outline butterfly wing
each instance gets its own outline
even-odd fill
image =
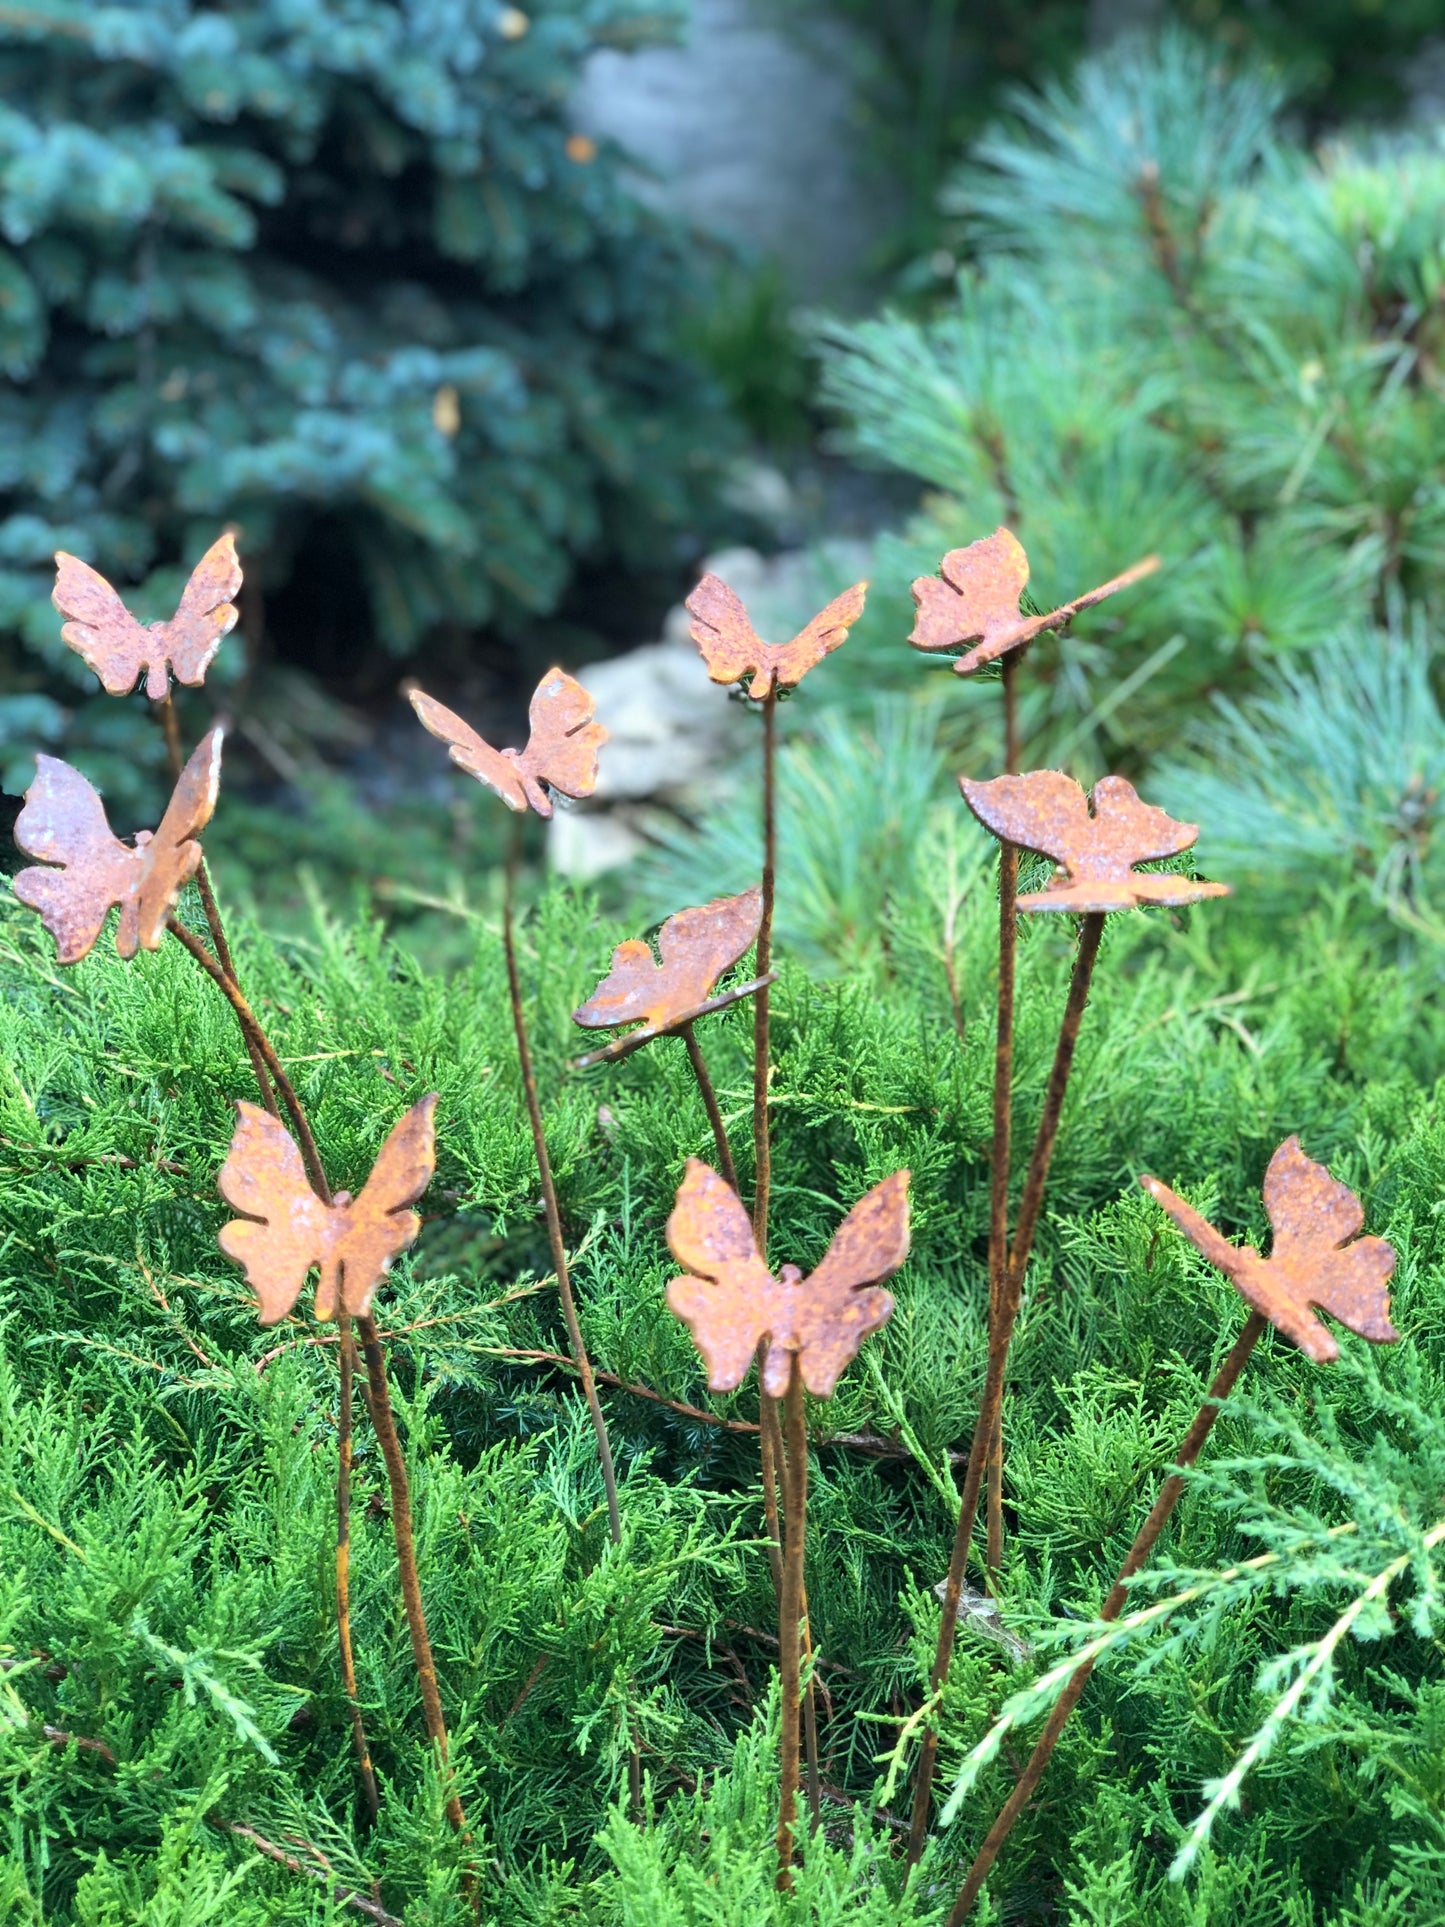
[[[868,583],[862,580],[837,596],[788,643],[780,648],[769,649],[766,667],[771,670],[774,682],[782,687],[795,687],[810,669],[844,642],[852,625],[862,616]],[[754,699],[767,694],[768,690],[759,688],[756,679],[749,692]]]
[[[374,1291],[398,1254],[414,1241],[422,1225],[419,1215],[410,1208],[426,1189],[435,1171],[435,1094],[429,1094],[412,1107],[391,1130],[358,1197],[343,1206],[344,1220],[335,1248],[336,1270],[324,1269],[314,1308],[318,1320],[335,1316],[334,1281],[339,1270],[341,1306],[353,1317],[367,1314]]]
[[[1140,1176],[1139,1183],[1150,1194],[1199,1252],[1211,1263],[1237,1284],[1242,1270],[1249,1259],[1258,1257],[1246,1248],[1237,1247],[1228,1240],[1206,1219],[1168,1186],[1148,1174]]]
[[[111,832],[100,795],[78,771],[63,761],[43,754],[37,756],[37,774],[13,829],[18,848],[50,867],[22,869],[12,881],[16,897],[40,914],[43,925],[56,941],[59,964],[75,963],[91,949],[113,904],[128,904],[139,885],[145,855],[122,844]]]
[[[1199,834],[1198,826],[1173,819],[1163,810],[1142,802],[1132,784],[1120,776],[1106,776],[1095,785],[1092,795],[1096,837],[1107,842],[1132,865],[1176,855],[1192,847]]]
[[[1394,1342],[1400,1336],[1389,1320],[1388,1282],[1395,1266],[1395,1251],[1383,1237],[1358,1237],[1364,1225],[1364,1210],[1356,1193],[1303,1153],[1297,1137],[1289,1137],[1274,1154],[1264,1179],[1264,1200],[1274,1235],[1269,1261],[1264,1265],[1277,1303],[1257,1307],[1318,1362],[1328,1362],[1338,1354],[1335,1340],[1308,1309],[1312,1304],[1323,1308],[1351,1330],[1373,1342]]]
[[[227,532],[207,551],[189,577],[175,616],[154,630],[156,643],[164,652],[178,681],[187,686],[199,686],[223,639],[236,625],[240,611],[232,601],[241,587],[242,573],[231,532]],[[147,693],[154,696],[157,692],[148,683]]]
[[[279,1121],[255,1104],[239,1100],[237,1124],[217,1181],[222,1198],[243,1216],[222,1226],[218,1239],[221,1250],[241,1266],[258,1299],[260,1324],[273,1325],[293,1307],[312,1265],[327,1262],[338,1230],[336,1210],[327,1207],[310,1187],[298,1148]]]
[[[831,1397],[842,1369],[856,1354],[864,1337],[884,1324],[893,1311],[893,1297],[881,1286],[906,1260],[910,1243],[908,1189],[911,1175],[906,1170],[893,1173],[859,1200],[840,1224],[820,1264],[795,1291],[795,1333],[803,1384],[814,1396]],[[783,1386],[766,1385],[775,1396],[786,1390],[786,1360],[778,1356],[780,1349],[775,1340],[766,1359],[770,1377],[783,1376]]]
[[[140,674],[159,652],[155,637],[128,610],[118,594],[100,574],[78,558],[63,551],[56,554],[56,582],[52,597],[55,606],[67,619],[60,632],[63,639],[97,675],[108,695],[124,695],[133,690]]]
[[[718,1392],[735,1390],[745,1376],[760,1341],[774,1328],[780,1314],[779,1288],[758,1253],[747,1214],[737,1196],[714,1171],[697,1159],[689,1159],[667,1226],[667,1240],[673,1256],[691,1274],[673,1279],[666,1290],[668,1307],[687,1325],[708,1372],[708,1388]]]
[[[1076,867],[1081,853],[1087,850],[1092,830],[1087,800],[1079,784],[1060,771],[1039,771],[1021,775],[1005,775],[982,783],[960,777],[960,789],[973,814],[999,839],[1048,856],[1070,872]]]
[[[576,800],[592,794],[598,778],[598,751],[609,735],[605,727],[594,722],[595,703],[579,682],[555,667],[539,684],[529,708],[530,733],[527,745],[516,760],[526,800],[540,817],[548,818],[553,814],[548,788]]]
[[[706,573],[683,605],[691,616],[690,635],[702,654],[710,679],[719,684],[738,683],[751,670],[761,670],[768,658],[768,649],[757,634],[740,599],[718,576]]]
[[[762,915],[761,885],[737,895],[678,912],[666,921],[659,935],[659,950],[669,983],[668,1007],[676,1013],[705,1000],[722,974],[736,963],[758,939]]]
[[[950,650],[975,639],[983,639],[983,646],[968,653],[967,667],[974,668],[1004,652],[1011,639],[1011,631],[1024,627],[1018,603],[1030,575],[1026,552],[1008,529],[1000,527],[994,534],[944,555],[939,576],[921,577],[911,584],[917,617],[908,642],[922,651]]]
[[[138,895],[138,945],[151,950],[158,948],[168,916],[184,886],[200,865],[201,849],[196,839],[212,817],[218,791],[223,731],[219,725],[206,734],[184,768],[153,839],[142,853],[143,866]]]
[[[423,727],[448,745],[451,759],[456,765],[493,789],[511,810],[519,812],[526,810],[527,802],[517,760],[494,749],[461,717],[416,687],[407,692],[415,712]]]
[[[613,950],[610,971],[589,999],[573,1013],[574,1021],[585,1028],[603,1028],[641,1020],[654,1021],[654,1013],[666,1004],[668,987],[665,974],[656,962],[650,945],[644,939],[627,940]]]

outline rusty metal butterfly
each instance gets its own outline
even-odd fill
[[[610,970],[590,999],[573,1013],[574,1022],[586,1028],[605,1028],[631,1023],[642,1026],[578,1062],[584,1066],[626,1054],[656,1036],[684,1025],[755,990],[763,980],[737,986],[716,999],[710,995],[716,982],[757,940],[762,914],[762,889],[756,887],[739,895],[680,911],[667,919],[658,935],[659,963],[647,940],[628,940],[614,949]]]
[[[595,704],[580,683],[559,669],[552,669],[539,685],[529,707],[530,736],[524,749],[495,750],[462,718],[417,688],[407,691],[414,710],[427,731],[448,744],[452,762],[493,789],[511,810],[520,813],[530,808],[543,818],[552,817],[551,790],[577,800],[591,794],[598,778],[598,751],[607,738],[606,728],[594,722]]]
[[[127,695],[144,674],[146,696],[157,702],[168,695],[170,675],[186,686],[200,686],[220,644],[239,618],[234,602],[243,578],[231,533],[226,533],[207,552],[189,577],[174,618],[144,626],[134,617],[108,581],[80,559],[63,551],[56,554],[57,578],[52,600],[67,619],[61,630],[62,639],[82,656],[109,695]]]
[[[386,1139],[363,1189],[355,1198],[340,1190],[329,1206],[311,1188],[298,1147],[279,1121],[253,1103],[237,1102],[238,1121],[217,1181],[222,1198],[243,1216],[228,1222],[219,1233],[220,1248],[242,1267],[258,1301],[260,1324],[271,1326],[291,1310],[313,1265],[321,1268],[313,1312],[319,1321],[335,1318],[339,1308],[356,1318],[367,1314],[374,1291],[394,1260],[416,1237],[422,1221],[411,1207],[426,1189],[435,1169],[434,1114],[437,1096],[425,1096],[400,1119]]]
[[[808,671],[846,640],[849,630],[862,614],[868,582],[859,582],[837,596],[786,644],[767,644],[757,634],[740,599],[718,576],[706,574],[684,603],[692,619],[690,632],[702,655],[712,682],[732,685],[753,674],[747,693],[752,700],[764,700],[780,688],[794,688]]]
[[[911,585],[917,616],[908,642],[923,652],[950,651],[971,640],[977,645],[954,664],[955,672],[963,676],[1032,640],[1043,631],[1061,627],[1072,618],[1153,572],[1160,564],[1157,556],[1150,556],[1104,584],[1040,616],[1023,616],[1018,604],[1029,577],[1029,564],[1023,547],[1008,529],[1001,526],[994,534],[944,555],[939,576],[919,577]]]
[[[1170,1188],[1149,1175],[1139,1181],[1201,1253],[1229,1277],[1246,1301],[1318,1364],[1337,1358],[1339,1344],[1311,1308],[1323,1309],[1355,1333],[1375,1343],[1395,1343],[1400,1336],[1390,1322],[1388,1284],[1397,1258],[1392,1246],[1383,1237],[1360,1237],[1365,1213],[1356,1194],[1303,1152],[1297,1136],[1291,1136],[1274,1153],[1265,1176],[1262,1195],[1273,1234],[1271,1253],[1266,1260],[1251,1246],[1235,1246]]]
[[[817,1397],[831,1397],[843,1368],[855,1356],[863,1338],[886,1322],[893,1309],[893,1296],[879,1286],[903,1264],[909,1249],[908,1171],[897,1171],[867,1193],[845,1216],[818,1267],[806,1279],[796,1266],[784,1265],[775,1279],[758,1253],[749,1216],[735,1193],[706,1163],[690,1158],[667,1225],[668,1247],[689,1274],[672,1280],[667,1289],[668,1307],[689,1327],[714,1391],[731,1391],[741,1383],[760,1343],[766,1341],[762,1372],[763,1389],[773,1398],[786,1395],[796,1358],[805,1388]]]
[[[962,795],[977,818],[1000,839],[1053,858],[1060,868],[1044,891],[1019,896],[1018,909],[1032,911],[1108,912],[1146,904],[1175,907],[1230,893],[1227,885],[1168,874],[1139,874],[1132,866],[1182,853],[1197,841],[1198,826],[1174,820],[1162,810],[1142,803],[1132,785],[1120,776],[1102,778],[1088,799],[1077,781],[1058,771],[1040,771],[977,782],[960,777]]]
[[[85,777],[66,762],[42,754],[13,832],[19,849],[48,867],[23,868],[12,881],[15,897],[36,911],[56,942],[58,963],[73,964],[92,949],[112,905],[121,907],[116,946],[122,958],[159,947],[168,914],[201,861],[200,834],[213,813],[219,785],[222,731],[218,725],[205,736],[183,769],[157,831],[138,831],[132,849],[111,832],[101,797]]]

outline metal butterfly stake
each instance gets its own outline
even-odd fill
[[[769,644],[759,637],[740,598],[718,576],[706,574],[686,600],[691,636],[699,649],[711,680],[721,685],[740,684],[750,677],[746,695],[760,706],[763,726],[762,783],[763,874],[761,911],[754,970],[760,986],[754,997],[753,1143],[754,1153],[753,1231],[759,1250],[766,1255],[771,1184],[769,1097],[771,1074],[770,995],[776,879],[776,714],[781,692],[794,690],[810,670],[844,643],[863,610],[868,583],[860,581],[836,596],[786,644]],[[764,1502],[775,1588],[782,1585],[782,1544],[778,1496],[784,1450],[777,1401],[760,1384],[760,1456]],[[816,1825],[820,1800],[815,1707],[810,1683],[806,1714],[810,1798]]]
[[[747,1214],[734,1189],[701,1161],[690,1158],[667,1225],[668,1248],[686,1271],[666,1288],[669,1308],[689,1327],[715,1393],[738,1388],[756,1357],[763,1393],[784,1404],[786,1437],[785,1541],[778,1627],[782,1705],[777,1887],[790,1892],[799,1782],[802,1635],[807,1472],[807,1437],[803,1393],[827,1399],[864,1338],[890,1318],[894,1299],[880,1285],[903,1264],[909,1248],[908,1171],[895,1172],[866,1194],[844,1217],[818,1267],[808,1277],[790,1263],[771,1274]]]
[[[217,1181],[222,1198],[241,1215],[224,1226],[217,1239],[223,1252],[241,1266],[257,1298],[260,1324],[273,1325],[292,1309],[313,1266],[320,1268],[313,1313],[319,1321],[336,1319],[344,1355],[354,1318],[367,1366],[369,1412],[385,1466],[399,1576],[427,1731],[444,1770],[448,1760],[448,1737],[419,1582],[407,1470],[396,1427],[381,1337],[371,1313],[371,1297],[395,1258],[415,1240],[422,1222],[412,1207],[431,1181],[435,1166],[434,1115],[437,1097],[432,1093],[415,1104],[391,1130],[359,1195],[332,1191],[308,1122],[298,1104],[293,1116],[301,1149],[277,1119],[253,1104],[238,1102],[238,1121]],[[343,1626],[354,1737],[365,1775],[374,1783],[357,1697],[349,1634],[350,1424],[351,1377],[343,1374],[342,1461],[336,1563],[339,1621]],[[445,1801],[448,1818],[459,1835],[467,1829],[460,1797],[452,1790]]]
[[[1319,1365],[1338,1357],[1338,1342],[1313,1311],[1316,1306],[1371,1343],[1395,1343],[1399,1337],[1389,1318],[1388,1283],[1395,1267],[1395,1251],[1383,1237],[1363,1236],[1364,1212],[1357,1195],[1304,1153],[1293,1135],[1274,1152],[1264,1177],[1263,1200],[1274,1237],[1270,1257],[1262,1258],[1251,1246],[1235,1246],[1171,1189],[1147,1174],[1139,1181],[1201,1253],[1235,1284],[1251,1310],[1213,1381],[1174,1458],[1173,1465],[1098,1615],[1102,1622],[1116,1621],[1127,1602],[1130,1580],[1141,1570],[1184,1489],[1184,1471],[1193,1464],[1262,1333],[1271,1323]],[[979,1850],[946,1925],[961,1927],[1018,1817],[1036,1789],[1060,1735],[1093,1670],[1093,1657],[1074,1670],[1054,1707],[1029,1760]]]
[[[1004,714],[1005,772],[1016,773],[1020,759],[1016,677],[1029,644],[1044,631],[1062,629],[1077,615],[1157,570],[1159,558],[1150,556],[1103,584],[1043,615],[1020,612],[1030,572],[1027,554],[1012,532],[1002,526],[990,536],[944,555],[938,576],[917,578],[910,586],[917,613],[909,644],[925,653],[952,651],[974,643],[953,665],[956,674],[968,675],[995,661],[1000,664]],[[1012,1069],[1017,938],[1016,899],[1019,849],[1004,838],[999,853],[999,958],[990,1181],[989,1276],[989,1326],[997,1322],[999,1296],[1008,1259],[1008,1211],[1012,1142]],[[987,1478],[987,1567],[995,1574],[1002,1560],[1002,1433],[990,1442]]]
[[[949,1671],[981,1485],[1000,1436],[1007,1360],[1106,914],[1141,904],[1180,906],[1227,893],[1227,886],[1177,875],[1139,874],[1135,865],[1181,853],[1195,844],[1198,827],[1176,821],[1161,810],[1141,802],[1131,784],[1119,776],[1102,779],[1089,799],[1075,780],[1059,772],[1043,771],[980,782],[959,779],[963,796],[977,818],[1007,845],[1050,856],[1060,868],[1046,889],[1017,899],[1017,909],[1037,914],[1060,910],[1081,912],[1080,933],[1056,1049],[1019,1202],[1013,1235],[991,1275],[988,1359],[984,1391],[972,1439],[930,1685],[938,1692]],[[915,1865],[925,1844],[938,1743],[936,1730],[928,1729],[923,1740],[915,1777],[908,1858]]]
[[[143,626],[101,575],[75,557],[59,552],[53,600],[66,618],[61,637],[84,658],[109,694],[129,695],[141,676],[165,737],[176,786],[156,832],[140,831],[130,848],[114,836],[94,786],[69,765],[43,754],[14,830],[18,846],[38,864],[19,873],[13,884],[18,899],[37,910],[56,943],[59,963],[75,963],[93,947],[111,907],[120,907],[116,947],[123,958],[157,947],[167,929],[220,988],[237,1019],[266,1114],[280,1132],[278,1096],[290,1115],[321,1196],[327,1195],[324,1175],[299,1099],[240,986],[199,840],[217,804],[223,730],[214,726],[184,766],[169,678],[199,687],[224,637],[235,626],[242,574],[230,533],[216,541],[192,572],[172,621]],[[348,1315],[340,1313],[337,1523],[337,1598],[339,1651],[365,1805],[373,1822],[380,1804],[359,1706],[349,1618],[349,1541],[352,1390],[355,1356]],[[173,914],[186,882],[195,881],[214,949],[208,948]]]
[[[449,745],[451,761],[495,791],[510,810],[520,815],[530,809],[544,819],[553,815],[552,791],[577,800],[591,794],[598,777],[598,752],[607,739],[607,729],[594,721],[594,702],[577,680],[555,668],[540,683],[529,706],[530,739],[522,750],[492,748],[467,722],[416,687],[406,692],[423,727]],[[505,867],[503,935],[514,1031],[526,1105],[539,1172],[549,1243],[573,1360],[584,1394],[596,1438],[612,1542],[621,1542],[621,1520],[610,1441],[577,1311],[536,1083],[516,953],[514,895],[521,839],[514,833]]]
[[[572,1014],[578,1026],[596,1029],[635,1024],[607,1045],[576,1060],[578,1070],[619,1059],[663,1036],[678,1036],[683,1040],[714,1139],[720,1167],[728,1184],[737,1189],[736,1172],[721,1110],[693,1025],[700,1017],[724,1009],[765,987],[758,977],[713,995],[715,984],[757,941],[762,915],[762,889],[755,887],[739,895],[675,913],[664,922],[658,937],[659,962],[646,940],[632,939],[614,949],[610,971],[590,998]]]

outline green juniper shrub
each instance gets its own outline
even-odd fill
[[[578,1004],[621,935],[583,895],[548,890],[523,925],[522,975],[580,1307],[617,1451],[625,1539],[611,1548],[593,1444],[547,1266],[496,929],[470,912],[466,966],[443,981],[372,924],[328,921],[282,942],[232,918],[242,974],[312,1116],[333,1183],[356,1185],[402,1109],[439,1090],[439,1162],[420,1240],[378,1300],[413,1483],[421,1566],[471,1846],[452,1837],[416,1702],[378,1454],[363,1422],[354,1479],[352,1610],[363,1704],[384,1800],[376,1833],[361,1832],[333,1618],[335,1345],[303,1312],[260,1332],[241,1275],[218,1253],[215,1178],[250,1071],[228,1010],[173,942],[124,966],[105,942],[70,971],[18,905],[0,914],[0,1769],[7,1819],[0,1878],[15,1918],[86,1923],[352,1919],[322,1883],[262,1855],[251,1834],[382,1903],[412,1925],[469,1920],[461,1861],[476,1858],[488,1921],[939,1922],[1010,1778],[1007,1749],[988,1759],[902,1893],[898,1735],[927,1677],[965,1440],[983,1381],[994,917],[987,838],[940,788],[909,818],[914,860],[885,869],[833,976],[825,911],[800,885],[774,1000],[776,1235],[804,1263],[817,1260],[845,1205],[900,1164],[914,1171],[915,1237],[892,1321],[813,1419],[808,1585],[823,1697],[824,1826],[787,1897],[772,1894],[776,1710],[753,1389],[710,1398],[685,1331],[664,1310],[666,1216],[685,1156],[710,1154],[710,1132],[681,1048],[664,1043],[585,1077],[568,1074]],[[1348,886],[1275,925],[1261,901],[1110,921],[1011,1364],[1008,1542],[1000,1622],[966,1614],[944,1701],[941,1795],[1017,1693],[1079,1642],[1243,1307],[1134,1186],[1142,1167],[1181,1187],[1230,1234],[1260,1241],[1262,1166],[1290,1130],[1355,1188],[1399,1251],[1393,1353],[1321,1371],[1271,1337],[1211,1443],[1139,1602],[1191,1595],[1166,1615],[1121,1629],[992,1883],[1012,1917],[1380,1927],[1428,1917],[1439,1899],[1438,1515],[1441,1148],[1436,1089],[1445,1061],[1435,952],[1407,936],[1380,974],[1381,914]],[[1020,944],[1019,1115],[1037,1111],[1068,967],[1068,929],[1026,927]],[[750,1011],[740,1005],[698,1027],[749,1181]],[[643,1756],[646,1813],[627,1812],[628,1752]],[[1211,1824],[1179,1881],[1169,1867],[1206,1811]],[[865,874],[899,834],[887,824],[863,840]],[[1331,1645],[1332,1628],[1391,1569],[1395,1576]]]

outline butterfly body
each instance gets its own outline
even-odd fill
[[[1358,1197],[1322,1165],[1306,1157],[1294,1135],[1277,1149],[1267,1170],[1263,1189],[1265,1206],[1274,1235],[1268,1259],[1250,1245],[1236,1247],[1166,1185],[1147,1175],[1139,1181],[1202,1254],[1230,1278],[1247,1302],[1318,1364],[1338,1357],[1338,1342],[1311,1308],[1318,1307],[1373,1343],[1397,1342],[1399,1335],[1389,1320],[1388,1282],[1395,1266],[1395,1251],[1383,1237],[1360,1236],[1365,1216]]]
[[[410,1207],[426,1188],[435,1168],[434,1129],[435,1094],[414,1105],[390,1132],[359,1195],[338,1190],[329,1205],[311,1188],[298,1148],[279,1121],[254,1104],[238,1102],[238,1122],[217,1184],[225,1201],[244,1215],[227,1223],[218,1235],[221,1249],[243,1268],[257,1297],[261,1324],[270,1326],[291,1310],[313,1265],[319,1269],[314,1315],[323,1322],[343,1310],[354,1317],[366,1315],[375,1289],[398,1254],[416,1238],[422,1220]]]
[[[224,636],[235,626],[239,612],[233,602],[243,578],[230,533],[213,545],[190,575],[175,616],[168,621],[141,625],[106,579],[79,558],[62,551],[56,554],[57,578],[52,600],[66,618],[61,638],[81,655],[110,695],[129,694],[143,676],[146,696],[157,702],[168,696],[171,675],[187,686],[200,686]]]
[[[1170,874],[1139,874],[1133,866],[1182,853],[1197,841],[1198,826],[1173,820],[1163,810],[1144,804],[1126,778],[1103,777],[1088,798],[1075,780],[1060,771],[1040,771],[977,782],[961,777],[959,786],[971,810],[990,831],[1009,843],[1051,857],[1060,868],[1045,890],[1019,896],[1018,907],[1027,911],[1109,912],[1142,905],[1178,906],[1229,893],[1226,885]]]
[[[572,1014],[582,1027],[602,1028],[640,1021],[652,1032],[677,1025],[696,1015],[724,971],[736,964],[757,939],[762,917],[761,889],[756,887],[737,896],[680,911],[665,921],[658,938],[661,962],[654,959],[651,946],[645,940],[628,940],[614,949],[610,971],[587,1002]]]
[[[734,1192],[703,1162],[690,1159],[666,1230],[671,1251],[688,1272],[668,1285],[668,1307],[687,1325],[708,1370],[709,1388],[722,1393],[740,1385],[760,1344],[764,1346],[762,1386],[771,1397],[784,1397],[796,1366],[807,1390],[818,1397],[831,1397],[839,1376],[865,1337],[890,1317],[894,1299],[880,1284],[902,1265],[908,1250],[908,1172],[896,1172],[864,1196],[844,1218],[818,1267],[808,1276],[789,1263],[773,1277],[758,1252],[748,1216]]]
[[[100,795],[81,773],[59,759],[42,755],[13,832],[18,847],[46,867],[23,868],[12,881],[16,897],[36,911],[55,941],[60,964],[75,963],[91,949],[112,906],[121,907],[116,946],[122,959],[159,946],[169,911],[202,860],[198,837],[213,813],[219,784],[222,732],[219,726],[207,734],[184,768],[157,831],[138,831],[131,848],[112,834]]]
[[[556,668],[540,682],[529,707],[530,736],[525,749],[494,749],[461,717],[417,688],[407,693],[419,720],[430,733],[447,743],[452,762],[493,789],[509,809],[520,814],[530,809],[543,818],[552,817],[552,790],[577,800],[593,793],[598,777],[598,752],[607,739],[607,729],[593,721],[596,707],[578,681]]]
[[[747,695],[757,702],[774,695],[779,687],[792,688],[826,655],[841,645],[862,612],[868,583],[859,582],[837,596],[786,644],[768,644],[758,636],[739,597],[718,576],[706,574],[684,604],[692,619],[689,630],[704,659],[710,679],[719,684],[734,684],[751,674]]]

